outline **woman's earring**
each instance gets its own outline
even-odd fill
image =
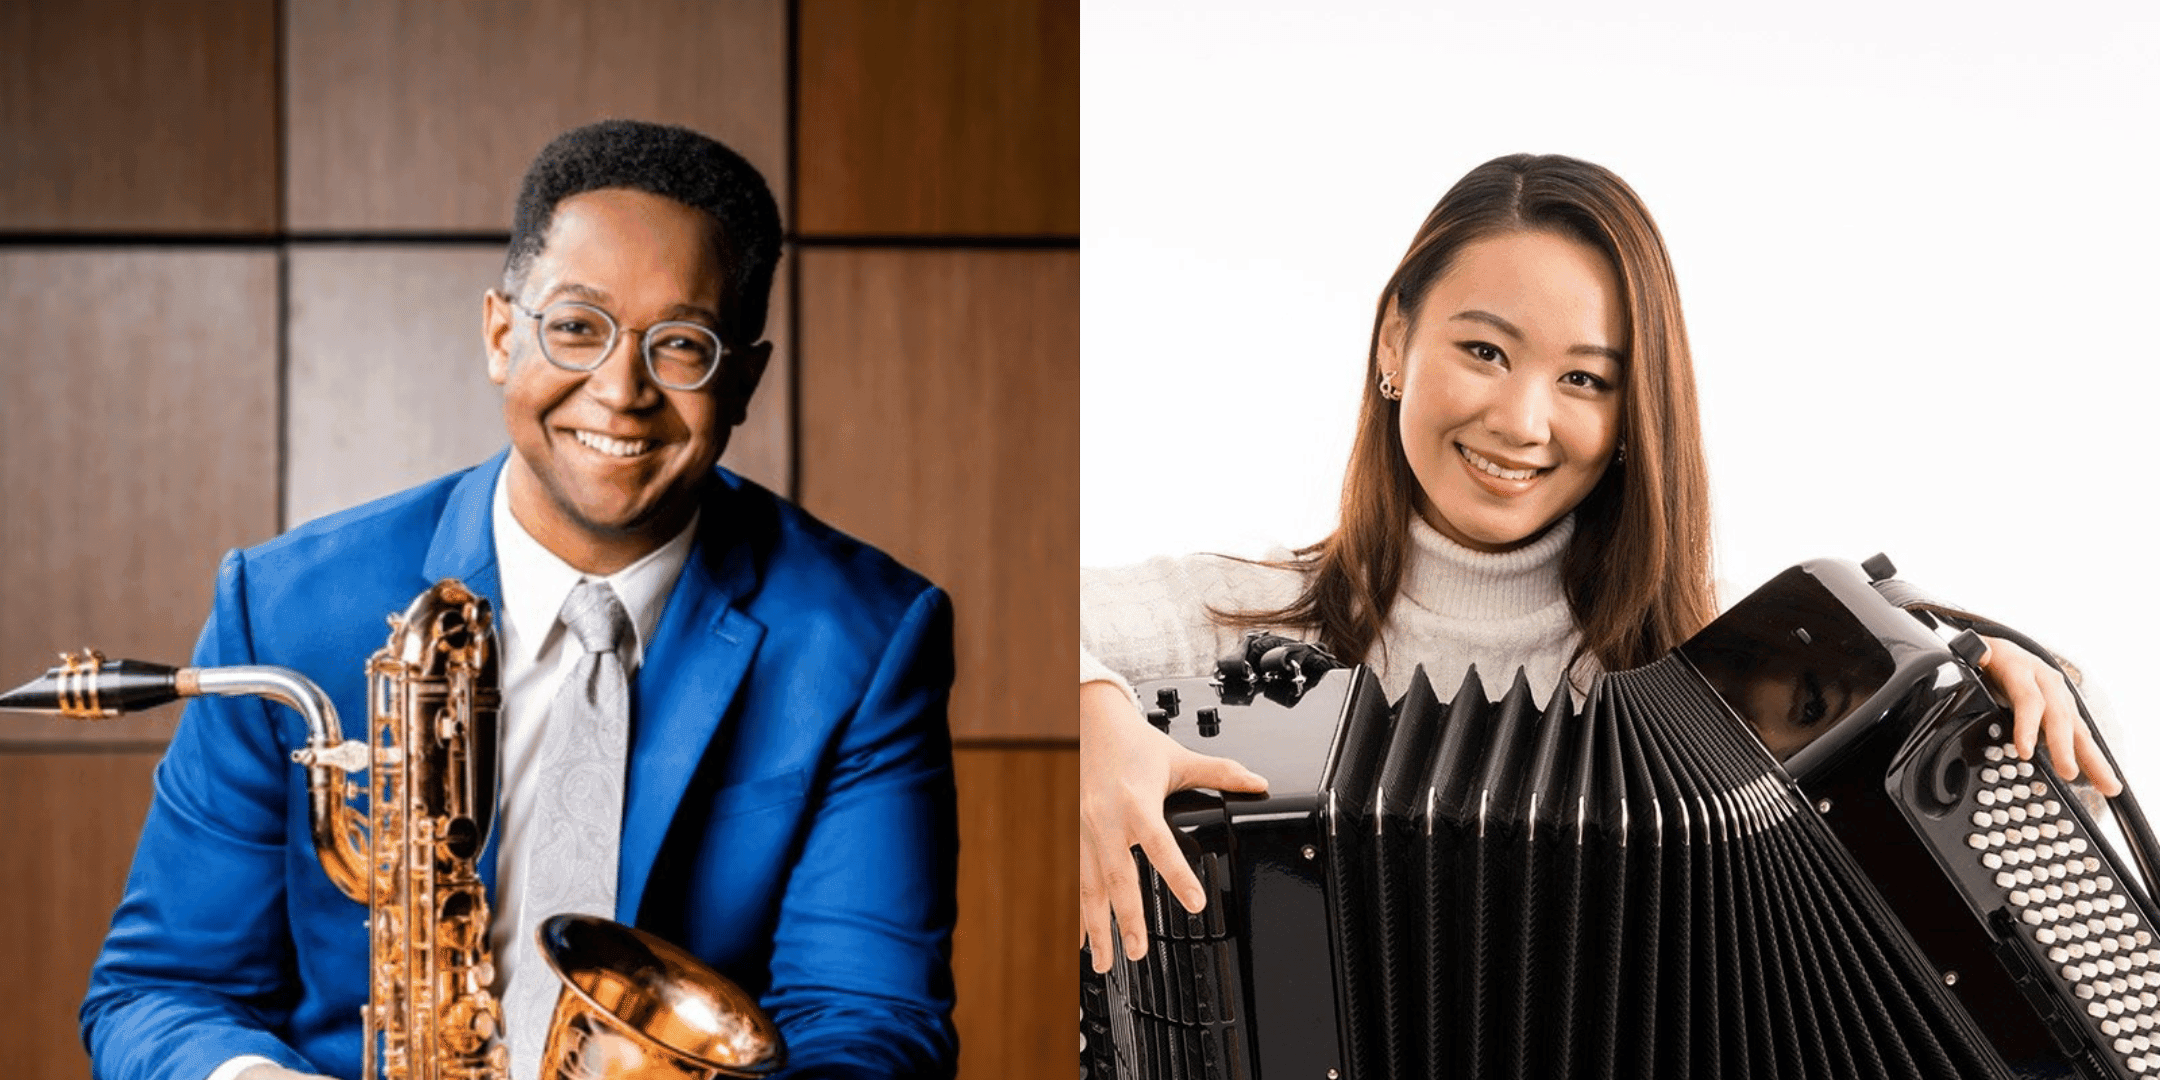
[[[1613,464],[1617,466],[1625,464],[1626,458],[1626,445],[1623,439],[1617,445],[1613,460]]]
[[[1383,371],[1380,376],[1378,387],[1380,394],[1385,398],[1392,401],[1402,401],[1402,391],[1393,384],[1394,372]]]

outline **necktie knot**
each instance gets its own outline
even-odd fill
[[[616,652],[625,641],[630,628],[630,621],[626,611],[613,589],[605,582],[583,581],[571,590],[560,613],[561,620],[587,653]]]

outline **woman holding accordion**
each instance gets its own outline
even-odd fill
[[[1594,673],[1649,664],[1701,629],[1714,615],[1707,480],[1689,348],[1671,263],[1656,225],[1632,189],[1605,168],[1562,156],[1509,155],[1472,169],[1431,210],[1381,294],[1364,372],[1366,383],[1336,531],[1316,544],[1258,562],[1201,554],[1081,573],[1081,915],[1097,970],[1107,970],[1113,911],[1130,958],[1146,952],[1133,847],[1140,847],[1189,911],[1205,899],[1161,815],[1165,795],[1188,788],[1265,791],[1265,780],[1233,761],[1187,750],[1141,720],[1131,682],[1207,670],[1251,627],[1277,628],[1319,641],[1344,662],[1370,665],[1391,697],[1403,694],[1418,663],[1444,685],[1474,664],[1488,671],[1525,667],[1533,686],[1584,685]],[[2057,671],[2015,644],[1993,640],[1982,668],[2015,709],[2015,742],[2028,757],[2041,737],[2066,778],[2083,771],[2104,795],[2120,790]]]

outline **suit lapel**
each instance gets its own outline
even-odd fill
[[[415,589],[415,594],[445,578],[455,578],[488,601],[499,620],[502,607],[501,584],[492,527],[492,503],[494,487],[508,453],[507,449],[467,473],[453,488],[438,523],[422,568],[424,581]],[[477,870],[491,896],[494,890],[498,831],[490,825]]]
[[[487,599],[498,610],[501,606],[501,585],[492,528],[492,501],[495,484],[507,455],[507,449],[469,472],[452,488],[423,563],[424,588],[444,578],[456,578]]]
[[[633,924],[661,846],[688,785],[742,683],[765,629],[759,622],[730,606],[750,573],[745,545],[719,539],[727,529],[725,498],[707,499],[698,540],[672,591],[637,678],[618,877],[616,919]]]

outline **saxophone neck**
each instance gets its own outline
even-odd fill
[[[264,665],[182,669],[175,678],[184,696],[257,696],[286,705],[301,715],[307,724],[310,748],[326,750],[343,742],[343,733],[334,704],[320,687],[300,672],[288,668]]]
[[[107,718],[145,710],[183,698],[199,696],[259,696],[287,705],[300,714],[308,725],[311,746],[326,749],[343,741],[335,707],[321,688],[299,672],[283,667],[260,665],[203,668],[170,666],[129,659],[109,660],[92,648],[81,653],[62,654],[62,663],[20,687],[0,694],[0,709],[83,719]]]
[[[369,746],[363,741],[345,740],[334,704],[315,682],[294,669],[264,665],[185,669],[175,679],[186,696],[255,696],[284,704],[301,715],[308,727],[308,746],[293,752],[293,760],[307,768],[312,842],[325,872],[340,891],[357,902],[368,903],[365,844],[356,830],[356,815],[345,803],[344,776],[368,773],[370,766]]]

